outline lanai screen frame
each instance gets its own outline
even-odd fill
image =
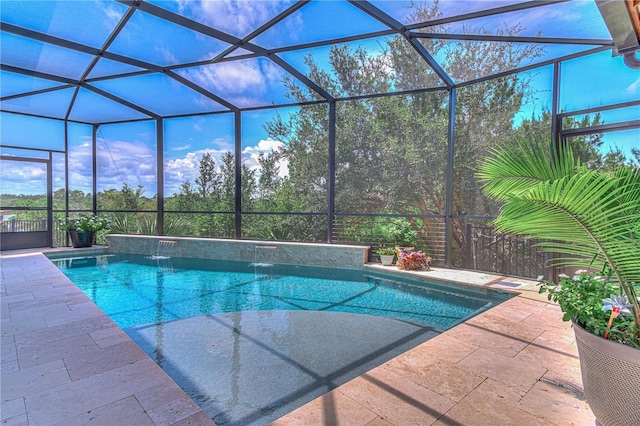
[[[562,129],[562,118],[570,115],[587,114],[614,109],[640,105],[640,100],[564,113],[559,112],[560,68],[564,61],[614,49],[612,40],[493,36],[466,34],[432,34],[419,32],[426,27],[532,8],[563,2],[553,0],[548,1],[530,1],[412,25],[404,25],[367,1],[348,1],[390,29],[383,31],[268,50],[248,42],[258,34],[265,31],[306,5],[308,1],[297,2],[243,39],[236,38],[146,2],[120,1],[130,8],[100,51],[65,40],[9,24],[1,24],[4,31],[94,55],[94,64],[103,56],[145,69],[142,73],[159,72],[166,75],[228,108],[224,111],[162,116],[103,91],[98,93],[146,115],[150,118],[92,123],[69,119],[71,104],[64,119],[65,135],[64,139],[66,208],[64,213],[69,213],[68,123],[76,123],[92,126],[93,159],[94,163],[92,179],[93,212],[98,214],[96,157],[97,129],[103,125],[141,121],[154,121],[156,130],[157,204],[156,211],[158,234],[163,235],[165,209],[164,160],[164,120],[179,117],[230,114],[234,116],[235,201],[233,214],[235,218],[235,238],[242,238],[242,214],[279,214],[271,212],[243,212],[241,196],[242,144],[242,113],[249,111],[302,106],[310,104],[327,104],[329,111],[328,191],[327,196],[327,243],[334,243],[333,228],[335,217],[349,213],[335,213],[336,121],[336,102],[419,93],[438,90],[447,92],[449,101],[447,142],[446,203],[444,214],[436,215],[443,218],[445,223],[445,265],[450,267],[451,241],[450,222],[452,218],[473,219],[492,219],[485,216],[457,216],[451,212],[452,175],[455,144],[455,122],[457,89],[496,78],[553,65],[552,126],[550,137],[557,141],[576,134],[640,128],[640,119],[577,130]],[[312,102],[281,104],[257,107],[238,107],[175,73],[174,69],[197,65],[193,63],[161,68],[151,64],[107,52],[108,46],[124,28],[128,20],[137,9],[201,33],[226,41],[235,48],[241,47],[253,53],[234,57],[233,60],[245,58],[268,57],[324,99]],[[334,97],[279,57],[279,53],[307,48],[362,40],[386,35],[396,35],[404,38],[444,83],[445,87],[429,88],[398,92],[342,98]],[[421,44],[420,39],[429,37],[460,40],[595,45],[592,49],[469,81],[455,83]],[[78,81],[2,64],[1,69],[12,72],[61,82],[75,88],[76,94],[81,87],[92,89],[85,81],[91,66]],[[227,61],[221,53],[214,61]],[[26,148],[0,144],[4,148]],[[381,214],[363,214],[373,218]],[[24,94],[2,98],[8,100]],[[39,118],[60,119],[34,115]],[[41,93],[56,89],[43,89]]]

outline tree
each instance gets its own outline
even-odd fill
[[[220,167],[216,166],[215,161],[209,152],[203,155],[199,164],[199,174],[195,179],[195,185],[188,181],[181,183],[180,191],[167,201],[167,210],[199,211],[203,213],[194,214],[193,221],[197,230],[197,235],[203,236],[234,237],[235,225],[235,199],[236,195],[235,158],[231,152],[225,152],[220,161]],[[243,209],[250,210],[255,199],[256,187],[255,173],[243,164],[241,169],[242,183],[242,199]]]
[[[166,211],[197,211],[203,209],[202,201],[198,191],[190,181],[186,180],[181,183],[179,192],[166,199],[164,207]]]
[[[258,180],[257,195],[262,210],[269,211],[270,197],[277,193],[280,188],[281,188],[283,180],[279,175],[279,162],[282,156],[278,150],[267,154],[260,152],[258,158],[258,162],[261,172]]]
[[[215,160],[208,151],[207,153],[203,154],[199,163],[199,176],[195,178],[195,182],[199,194],[202,199],[205,199],[214,195],[218,191],[219,181],[216,170]]]
[[[128,210],[132,211],[145,210],[154,210],[156,205],[154,200],[143,197],[144,192],[144,188],[141,184],[135,189],[131,187],[125,182],[120,190],[114,189],[105,190],[97,194],[98,206],[99,210]]]
[[[583,164],[592,170],[607,171],[615,170],[617,167],[626,163],[633,163],[633,158],[627,159],[620,149],[616,148],[608,152],[603,152],[603,134],[598,132],[586,135],[574,136],[567,138],[567,144],[571,149],[575,158],[580,160]],[[528,120],[524,120],[516,130],[515,136],[525,140],[532,137],[543,138],[547,138],[550,133],[551,123],[551,114],[548,110],[542,111],[541,118],[532,117]],[[562,125],[564,129],[572,129],[587,128],[602,125],[601,115],[597,113],[592,116],[586,115],[581,119],[577,120],[573,117],[564,117]]]
[[[218,178],[219,186],[219,192],[217,196],[219,203],[219,210],[231,212],[235,211],[235,159],[231,152],[226,152],[221,159],[221,164]]]
[[[445,213],[447,152],[448,94],[445,90],[338,102],[336,109],[336,209],[341,212],[364,213],[393,213],[411,216],[441,215]],[[474,176],[480,157],[500,138],[513,133],[512,119],[529,94],[526,77],[510,75],[458,89],[452,204],[454,215],[476,214],[484,199]],[[304,59],[309,67],[308,77],[333,94],[348,96],[403,90],[423,89],[442,84],[436,73],[428,68],[412,46],[401,36],[389,40],[382,51],[373,55],[358,47],[333,46],[329,58],[331,70],[325,70],[309,55]],[[328,119],[326,108],[312,105],[303,108],[286,124],[278,117],[268,128],[271,137],[285,141],[286,147],[283,154],[289,163],[290,181],[309,211],[326,206]],[[512,43],[446,42],[428,39],[423,43],[432,56],[444,57],[443,69],[458,82],[473,80],[532,61],[543,52],[536,46],[522,48]],[[289,97],[298,102],[314,101],[316,95],[291,80],[286,80]],[[454,249],[461,257],[466,250],[462,219],[452,219]],[[438,222],[411,220],[430,244],[436,245]],[[421,23],[439,17],[437,6],[432,8],[416,6],[413,17]],[[513,26],[502,29],[500,34],[517,35],[524,28]]]

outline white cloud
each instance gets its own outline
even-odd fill
[[[165,186],[174,189],[166,192],[171,193],[176,192],[182,182],[186,180],[192,182],[197,175],[198,165],[200,157],[199,158],[195,152],[189,152],[185,157],[165,162]]]
[[[265,60],[261,61],[251,59],[215,64],[209,66],[176,71],[178,73],[222,98],[240,106],[255,105],[266,101],[265,97],[272,87],[281,85],[283,71],[276,65]]]
[[[155,161],[156,155],[153,148],[140,142],[116,141],[109,141],[107,145],[104,140],[98,138],[97,159],[98,190],[109,189],[121,189],[125,181],[131,188],[136,188],[141,184],[145,189],[145,195],[150,196],[156,192],[156,166]]]
[[[268,82],[279,82],[282,78],[283,73],[280,67],[271,62],[269,62],[264,64],[261,71],[266,77]]]
[[[260,140],[257,146],[245,147],[242,152],[242,158],[243,164],[251,170],[259,170],[260,166],[258,160],[260,153],[263,153],[267,154],[274,151],[279,151],[284,147],[284,143],[276,140],[270,139]],[[278,164],[279,170],[279,176],[282,178],[288,176],[288,160],[281,160]]]
[[[180,62],[174,54],[171,49],[165,46],[159,46],[161,47],[156,47],[155,49],[159,56],[163,59],[163,63],[168,64],[175,64],[180,63]]]
[[[625,88],[625,93],[633,95],[637,97],[638,93],[640,93],[640,77],[634,81],[629,85]]]
[[[223,137],[217,137],[212,140],[211,143],[212,146],[215,146],[219,149],[216,151],[214,149],[214,153],[218,151],[223,152],[229,151],[233,152],[234,150],[234,144],[229,138]],[[201,151],[199,152],[203,152],[205,151]]]
[[[5,194],[46,194],[47,190],[46,185],[46,172],[45,165],[41,164],[16,161],[3,161],[0,171],[0,193]]]
[[[183,157],[165,161],[165,195],[168,196],[178,192],[183,181],[188,181],[193,183],[199,174],[199,166],[201,158],[205,153],[209,153],[214,159],[219,172],[219,168],[222,163],[222,157],[229,152],[233,152],[233,146],[226,146],[222,143],[218,141],[217,145],[221,149],[205,149],[186,153]],[[262,152],[267,153],[281,149],[285,145],[281,142],[272,139],[260,140],[257,146],[245,147],[242,152],[242,158],[243,164],[252,170],[259,170],[258,156]],[[288,176],[288,161],[282,159],[279,164],[279,176],[284,177]]]
[[[157,179],[156,175],[155,148],[139,142],[111,141],[106,146],[102,139],[98,139],[97,159],[98,191],[109,189],[121,189],[124,181],[134,189],[141,185],[145,188],[145,196],[153,196],[156,192]],[[165,191],[166,197],[178,192],[183,181],[194,182],[199,173],[200,160],[205,153],[209,153],[214,159],[218,168],[222,163],[222,157],[229,152],[233,152],[233,147],[227,139],[213,141],[219,149],[205,149],[188,152],[181,157],[165,161],[164,169]],[[46,174],[43,167],[28,163],[4,161],[2,165],[0,180],[3,193],[28,194],[46,193]],[[92,192],[92,148],[90,142],[71,146],[69,152],[69,188],[87,193]],[[279,141],[271,139],[262,139],[256,146],[244,147],[242,154],[242,163],[254,171],[259,169],[258,157],[261,152],[268,153],[282,149],[285,145]],[[64,188],[64,163],[55,161],[54,166],[55,189]],[[288,161],[282,160],[279,164],[279,174],[282,178],[288,175]]]
[[[219,150],[205,149],[192,152],[188,152],[184,157],[165,161],[164,169],[165,173],[165,195],[170,195],[179,192],[180,185],[185,181],[194,182],[199,173],[199,164],[202,157],[205,153],[209,153],[213,157],[218,168],[221,164],[221,158],[230,150]]]
[[[180,11],[189,17],[194,18],[222,31],[242,38],[272,18],[278,13],[283,10],[282,2],[275,1],[237,0],[218,0],[214,1],[206,0],[180,0]]]
[[[96,2],[97,6],[102,9],[105,15],[106,19],[104,24],[107,29],[111,31],[117,24],[120,20],[123,14],[122,9],[114,7],[116,6],[110,2]]]
[[[243,92],[250,88],[259,90],[264,87],[265,80],[258,65],[255,61],[250,62],[246,61],[239,61],[232,63],[224,63],[206,67],[195,70],[187,70],[188,74],[192,77],[195,82],[215,93],[228,94],[235,94]]]

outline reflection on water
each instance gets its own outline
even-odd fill
[[[218,425],[265,425],[334,388],[438,334],[434,329],[388,318],[336,312],[302,311],[253,311],[201,316],[158,324],[130,328],[125,330],[187,393]]]
[[[396,279],[385,275],[355,270],[280,265],[265,261],[251,263],[128,255],[113,255],[91,258],[54,260],[58,267],[122,328],[220,425],[266,424],[335,387],[482,311],[506,299],[506,294],[484,289],[475,291],[449,286]]]

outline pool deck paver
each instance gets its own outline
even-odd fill
[[[159,366],[154,362],[109,318],[41,253],[0,256],[1,277],[1,372],[0,395],[2,400],[0,410],[3,425],[180,425],[214,425],[209,418]]]
[[[517,291],[519,295],[459,325],[320,397],[275,421],[271,426],[308,425],[434,425],[439,426],[482,425],[523,425],[592,426],[595,420],[584,397],[574,334],[569,324],[561,321],[562,314],[558,306],[537,293],[535,282],[471,272],[436,269],[419,275],[509,291]]]
[[[584,398],[574,335],[568,323],[562,322],[560,309],[538,293],[534,282],[487,274],[437,268],[433,271],[413,275],[515,292],[520,294],[352,380],[275,421],[274,426],[301,425],[436,425],[440,426],[473,425],[594,425],[594,418]],[[0,257],[1,277],[1,421],[3,425],[213,425],[212,421],[171,379],[41,253],[3,253]],[[366,265],[374,269],[386,267]]]

